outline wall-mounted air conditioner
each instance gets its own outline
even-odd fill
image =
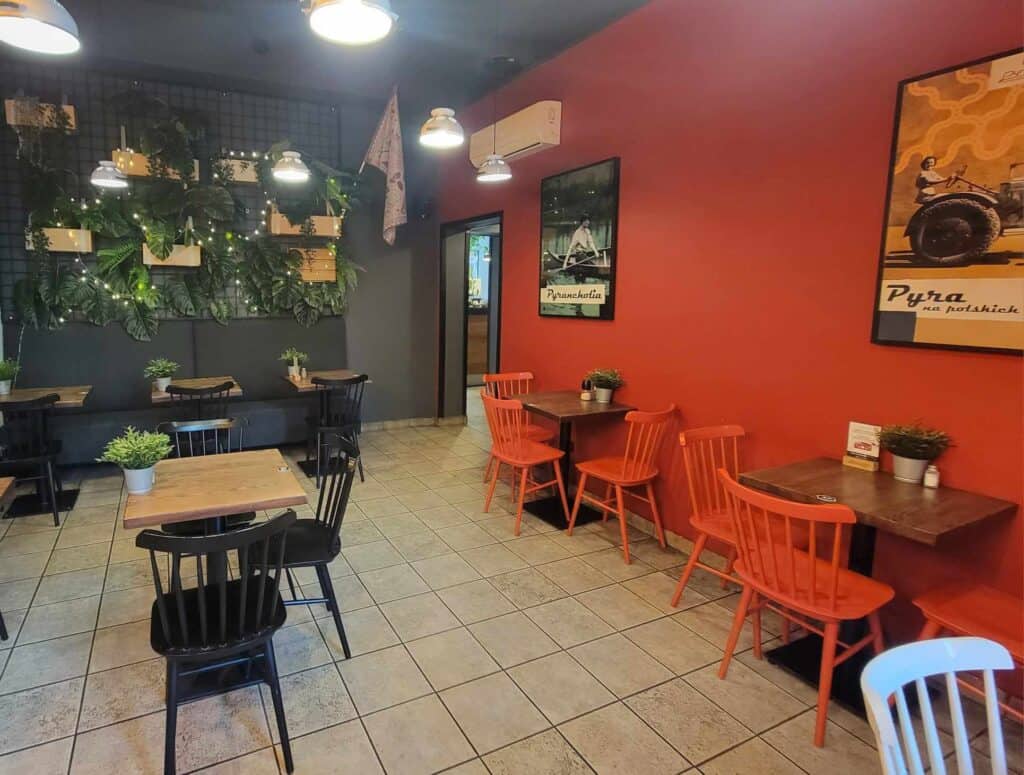
[[[469,145],[469,153],[472,164],[477,167],[481,165],[493,149],[510,161],[560,144],[561,114],[561,101],[547,100],[538,102],[498,121],[496,126],[490,125],[472,134]]]

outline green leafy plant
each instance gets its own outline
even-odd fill
[[[278,360],[289,362],[291,365],[298,366],[304,363],[308,360],[308,354],[293,347],[289,347],[281,353]]]
[[[950,436],[942,431],[925,427],[920,422],[907,425],[892,424],[883,426],[879,432],[879,444],[894,455],[919,460],[933,460],[940,456],[952,443]]]
[[[5,359],[0,361],[0,381],[9,381],[14,379],[20,368],[19,362],[14,359]]]
[[[157,358],[149,361],[144,370],[144,376],[150,379],[156,379],[173,377],[180,367],[178,363],[165,358]]]
[[[620,371],[616,369],[594,369],[587,373],[586,378],[595,388],[608,389],[616,389],[622,387],[625,383]]]
[[[167,434],[140,431],[129,425],[122,435],[109,441],[102,456],[96,461],[113,463],[129,470],[137,470],[149,468],[172,453],[171,438]]]

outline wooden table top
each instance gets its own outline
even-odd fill
[[[306,493],[278,450],[272,449],[162,460],[157,464],[154,490],[144,495],[129,495],[123,518],[124,528],[131,529],[298,505],[307,503]]]
[[[242,388],[232,376],[217,376],[213,377],[207,377],[172,380],[172,385],[189,388],[211,388],[229,381],[234,383],[229,393],[229,397],[240,397],[243,393]],[[172,400],[169,393],[157,390],[154,383],[151,393],[151,401],[155,404],[168,402]]]
[[[592,416],[609,415],[622,415],[636,408],[632,406],[614,402],[608,403],[600,403],[596,401],[581,401],[579,389],[522,394],[514,397],[522,401],[525,409],[558,422],[565,422]]]
[[[338,369],[334,370],[326,370],[308,371],[306,380],[300,379],[296,380],[286,375],[282,375],[282,379],[286,381],[298,392],[312,392],[317,390],[318,386],[313,383],[312,378],[317,377],[325,379],[338,380],[350,379],[356,377],[361,376],[361,373],[347,369]]]
[[[14,500],[16,495],[16,479],[13,477],[4,477],[0,479],[0,517],[4,514]]]
[[[897,481],[889,473],[864,471],[844,466],[838,460],[819,458],[773,468],[741,473],[738,480],[745,485],[796,501],[820,504],[819,495],[832,496],[840,503],[852,508],[861,523],[933,547],[944,537],[960,529],[985,520],[1012,515],[1018,507],[1014,503],[947,487],[933,489]]]
[[[4,403],[26,401],[39,398],[56,393],[61,397],[55,405],[56,408],[81,408],[92,389],[92,385],[18,388],[12,390],[9,394],[0,396],[0,409]]]

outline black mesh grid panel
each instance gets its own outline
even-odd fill
[[[67,167],[79,176],[77,196],[96,197],[88,178],[100,159],[111,159],[111,151],[120,146],[120,125],[107,100],[113,95],[134,88],[168,103],[173,108],[199,110],[207,120],[207,130],[199,151],[200,158],[219,156],[222,149],[263,151],[273,143],[286,138],[305,155],[338,167],[341,156],[341,123],[336,105],[153,80],[140,80],[69,66],[0,61],[0,78],[4,99],[20,94],[49,103],[67,103],[76,106],[78,130],[69,138]],[[5,122],[0,129],[0,298],[5,320],[14,320],[13,285],[29,271],[29,259],[23,243],[27,214],[21,202],[16,157],[19,137]],[[249,212],[242,234],[251,233],[259,224],[266,203],[258,184],[231,184],[231,191]],[[156,266],[151,273],[154,284],[161,285],[166,279],[190,270]],[[226,288],[225,297],[232,303],[233,317],[249,317],[242,299],[236,297],[233,288]],[[74,263],[75,253],[54,253],[63,260]],[[210,171],[200,166],[200,180],[209,180]],[[137,146],[137,138],[128,137],[128,144]],[[91,265],[93,256],[82,256]]]

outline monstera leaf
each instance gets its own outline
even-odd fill
[[[196,315],[197,308],[196,301],[191,290],[185,281],[176,280],[166,284],[163,288],[166,301],[175,314],[182,317],[192,317]]]
[[[125,308],[125,315],[123,321],[125,331],[134,339],[141,341],[150,341],[157,331],[159,326],[154,309],[143,303],[130,302]]]
[[[162,260],[167,258],[172,252],[177,231],[173,224],[163,221],[154,221],[147,224],[146,241],[148,247],[155,257]]]
[[[317,307],[312,305],[305,299],[300,299],[293,307],[293,313],[296,320],[299,324],[307,328],[315,325],[319,320],[321,316],[321,310]]]
[[[208,309],[211,316],[219,325],[227,325],[231,312],[229,304],[225,300],[219,299],[211,299],[208,304]]]
[[[185,194],[185,216],[191,216],[197,221],[205,221],[228,222],[232,221],[235,215],[235,202],[228,190],[220,186],[207,185],[190,188]]]

